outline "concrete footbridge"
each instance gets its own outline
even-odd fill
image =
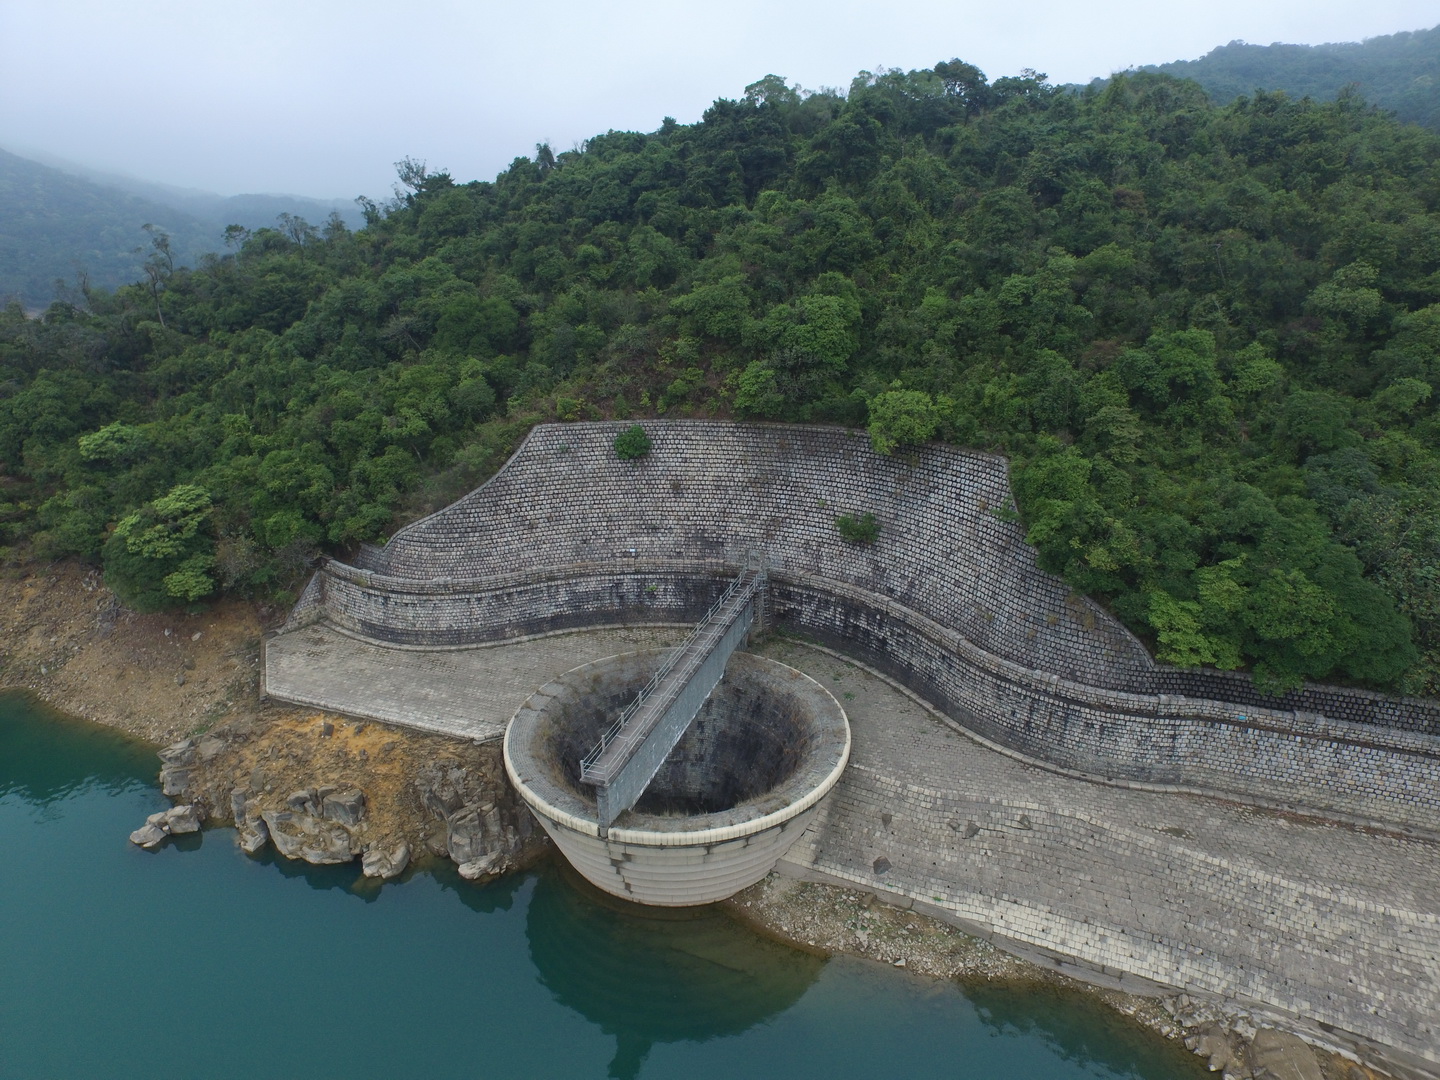
[[[724,675],[730,657],[763,620],[767,576],[764,558],[751,555],[739,575],[682,644],[676,648],[581,762],[581,780],[595,788],[600,829],[603,835],[619,816],[636,804]]]

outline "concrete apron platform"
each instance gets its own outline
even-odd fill
[[[620,652],[676,645],[690,628],[629,628],[567,632],[493,646],[461,649],[440,649],[381,646],[346,635],[320,623],[267,639],[264,660],[264,692],[279,700],[477,741],[499,740],[513,714],[538,687],[564,671]]]
[[[759,651],[818,678],[840,698],[851,720],[853,744],[849,769],[786,858],[789,872],[852,884],[992,936],[996,944],[1057,965],[1068,973],[1144,992],[1156,984],[1235,1001],[1248,1010],[1300,1017],[1315,1035],[1344,1047],[1344,1032],[1390,1050],[1392,1060],[1440,1076],[1440,842],[1266,811],[1216,799],[1114,788],[1048,772],[981,745],[953,729],[888,682],[836,656],[781,640]],[[511,714],[540,683],[572,667],[613,653],[678,641],[678,630],[626,629],[570,633],[492,647],[449,651],[380,648],[317,625],[269,640],[266,653],[266,690],[281,699],[456,736],[497,738]]]

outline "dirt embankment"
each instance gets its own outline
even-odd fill
[[[105,586],[98,571],[69,561],[25,572],[9,571],[0,576],[0,686],[30,690],[57,708],[161,745],[211,728],[229,716],[257,714],[262,621],[268,613],[252,604],[229,600],[196,615],[171,613],[140,615],[125,609]]]
[[[94,569],[68,562],[0,576],[0,688],[28,690],[62,711],[121,730],[164,748],[190,739],[183,769],[172,770],[166,793],[199,807],[205,821],[233,822],[238,797],[254,820],[290,814],[289,822],[337,832],[319,811],[326,790],[361,790],[365,796],[362,818],[345,824],[357,855],[371,848],[393,851],[403,842],[412,858],[449,857],[483,877],[528,862],[543,846],[504,780],[499,748],[260,700],[261,639],[285,614],[241,601],[224,601],[199,614],[168,613],[140,615],[123,608]]]

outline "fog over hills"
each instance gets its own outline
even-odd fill
[[[219,247],[219,239],[205,223],[185,212],[115,188],[105,187],[0,150],[0,294],[7,299],[19,299],[28,309],[42,307],[53,298],[56,280],[74,285],[82,272],[93,284],[110,287],[138,278],[142,256],[135,251],[149,241],[141,226],[150,223],[170,234],[176,251],[190,258],[208,245]]]
[[[274,225],[281,214],[295,215],[319,226],[334,212],[355,228],[363,220],[354,202],[268,194],[225,196],[96,172],[82,166],[54,161],[46,164],[0,149],[0,300],[19,299],[28,310],[42,308],[55,298],[57,281],[74,288],[82,275],[91,285],[112,288],[138,278],[153,235],[144,231],[147,224],[168,235],[178,263],[192,264],[206,253],[222,250],[224,229],[232,223],[251,230]]]
[[[82,273],[91,285],[112,288],[137,278],[152,238],[142,227],[149,224],[167,234],[178,262],[193,265],[203,254],[223,250],[225,227],[236,224],[251,230],[275,225],[281,215],[293,215],[320,226],[335,212],[353,229],[364,221],[353,198],[322,199],[276,194],[221,195],[102,171],[38,151],[0,152],[0,299],[18,298],[32,312],[54,300],[57,280],[73,287]],[[1215,102],[1222,104],[1260,89],[1282,91],[1291,96],[1331,100],[1349,86],[1370,104],[1395,112],[1400,119],[1440,130],[1440,27],[1370,38],[1358,43],[1253,45],[1235,40],[1199,58],[1131,69],[1165,73],[1199,82]]]
[[[1144,66],[1139,70],[1159,72],[1198,81],[1219,105],[1259,90],[1282,90],[1290,96],[1332,100],[1348,86],[1369,103],[1394,112],[1399,119],[1440,131],[1440,26],[1429,29],[1370,38],[1362,42],[1304,45],[1277,43],[1265,46],[1236,41],[1216,48],[1199,59]]]
[[[203,222],[226,226],[234,223],[250,229],[272,226],[283,212],[302,217],[313,224],[321,224],[333,213],[339,213],[349,227],[358,228],[364,220],[353,198],[319,199],[301,195],[274,193],[245,193],[229,196],[194,188],[188,188],[100,170],[40,153],[29,153],[20,155],[102,187],[115,189],[187,214]]]

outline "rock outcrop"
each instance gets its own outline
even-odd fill
[[[349,862],[360,852],[360,847],[351,831],[343,825],[311,815],[287,811],[263,811],[261,817],[268,829],[270,840],[281,854],[290,859],[298,859],[317,865],[335,864]]]
[[[236,844],[248,854],[253,854],[270,841],[269,828],[261,815],[259,804],[248,789],[236,788],[231,793],[230,801],[232,817],[237,831]]]
[[[204,815],[200,807],[193,804],[181,804],[148,816],[145,825],[130,834],[130,842],[152,850],[170,836],[198,832],[203,824]]]
[[[426,844],[434,854],[453,859],[462,877],[473,880],[496,876],[522,865],[545,843],[535,828],[534,818],[502,780],[499,784],[454,761],[441,761],[424,766],[414,782],[421,804],[431,817]]]
[[[1322,1070],[1314,1052],[1304,1041],[1291,1033],[1268,1027],[1258,1030],[1248,1048],[1248,1062],[1255,1080],[1323,1080]]]
[[[282,856],[322,865],[350,862],[359,855],[364,876],[384,881],[402,875],[417,854],[454,860],[467,880],[488,879],[530,863],[549,842],[506,781],[497,744],[477,744],[312,714],[264,724],[253,720],[225,724],[208,733],[176,742],[160,751],[162,788],[198,814],[235,822],[237,846],[251,855],[272,844]],[[167,820],[150,822],[134,833],[135,843],[152,846],[187,827]]]
[[[1247,1013],[1226,1011],[1219,1002],[1196,1000],[1185,994],[1160,999],[1160,1005],[1180,1026],[1184,1045],[1207,1062],[1207,1067],[1227,1080],[1324,1080],[1327,1075],[1314,1049],[1297,1035],[1273,1027],[1261,1026]]]
[[[327,793],[321,797],[321,816],[327,819],[348,826],[358,825],[366,811],[366,798],[364,792],[354,787]]]
[[[199,808],[192,804],[183,804],[175,806],[164,812],[165,825],[171,835],[194,833],[200,831],[203,822]]]
[[[131,842],[139,846],[149,849],[156,847],[167,838],[168,832],[162,827],[159,820],[163,820],[163,813],[149,815],[146,824],[131,833],[129,838]]]
[[[362,872],[367,878],[389,879],[397,877],[403,872],[409,863],[410,853],[409,845],[403,840],[392,846],[375,845],[368,848],[362,853]]]
[[[197,738],[186,738],[170,745],[158,752],[162,765],[159,777],[163,793],[183,801],[204,803],[208,801],[200,796],[199,774],[225,750],[227,744],[224,740],[211,735],[204,735]]]
[[[358,785],[342,783],[295,789],[284,798],[283,807],[263,805],[265,799],[250,786],[236,787],[229,795],[230,812],[237,828],[237,844],[251,854],[270,842],[282,856],[321,865],[345,863],[360,855],[365,876],[383,880],[400,876],[411,862],[412,846],[403,836],[395,836],[394,822],[385,822],[382,830],[372,832],[368,797]],[[423,765],[411,783],[411,797],[418,810],[425,848],[434,856],[452,859],[468,881],[501,875],[531,861],[546,842],[528,811],[501,780],[456,759],[443,759]],[[194,769],[186,763],[199,753],[198,748],[177,749],[173,757],[176,770]]]

